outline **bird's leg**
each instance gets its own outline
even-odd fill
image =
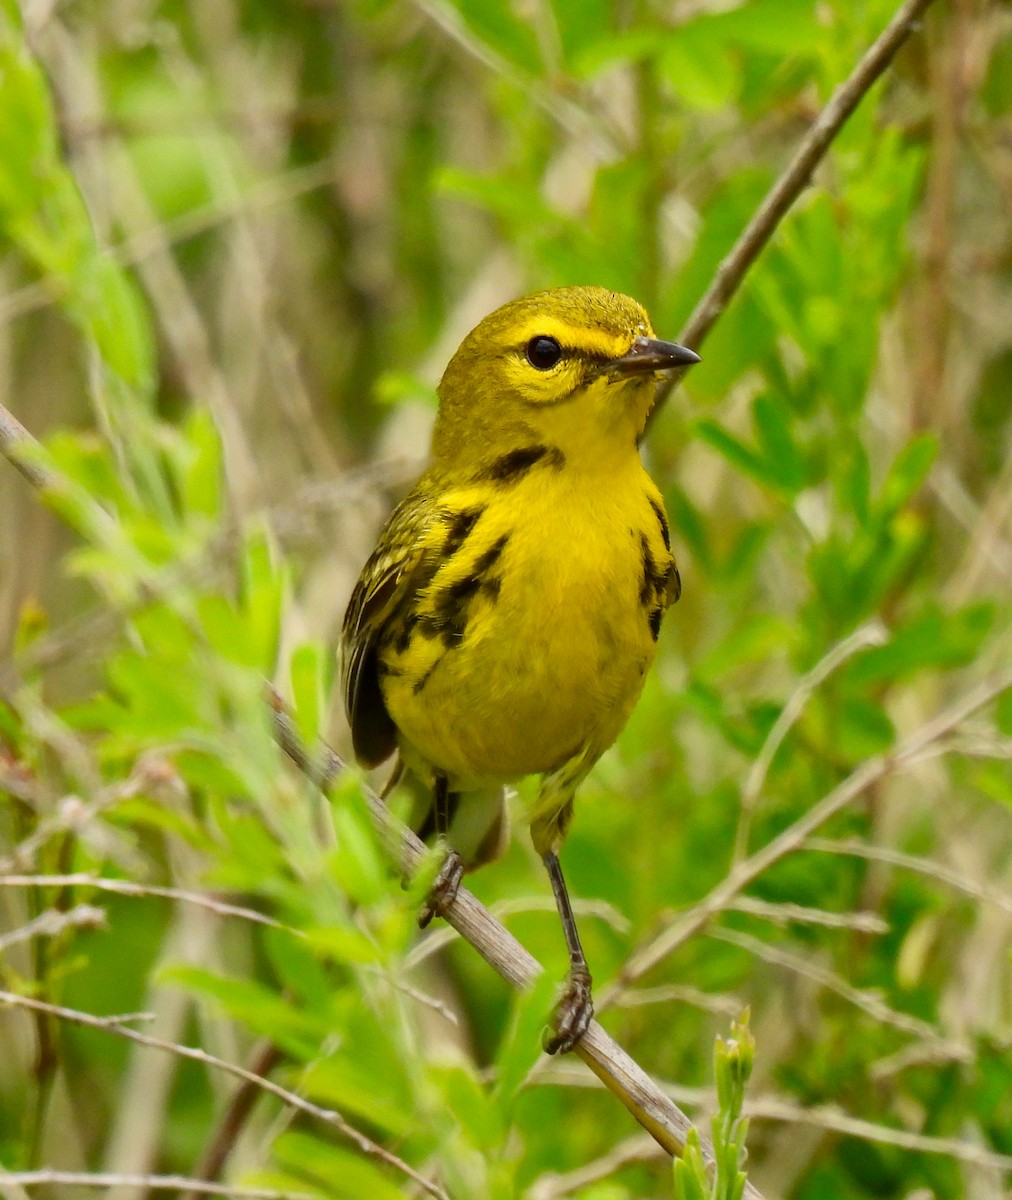
[[[586,1031],[593,1016],[593,1005],[591,993],[591,977],[582,947],[571,904],[557,854],[550,850],[541,855],[550,879],[570,958],[570,965],[566,987],[554,1011],[551,1028],[545,1032],[544,1049],[550,1054],[569,1052]]]
[[[433,810],[435,831],[440,842],[445,849],[444,857],[426,901],[418,916],[418,926],[425,929],[436,915],[443,915],[456,896],[464,871],[463,861],[459,853],[446,842],[450,821],[451,798],[446,777],[437,773],[434,783]]]

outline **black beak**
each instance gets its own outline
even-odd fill
[[[686,367],[701,362],[700,357],[693,351],[679,344],[641,336],[636,339],[628,352],[622,357],[609,363],[605,369],[609,373],[624,377],[651,373],[679,367]]]

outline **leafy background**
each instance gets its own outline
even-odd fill
[[[413,907],[374,838],[354,776],[326,804],[280,760],[260,695],[265,675],[291,700],[303,733],[347,745],[332,687],[333,649],[346,596],[384,515],[420,467],[439,371],[465,331],[497,303],[530,288],[591,281],[638,296],[662,336],[674,336],[733,240],[825,100],[892,14],[883,0],[751,0],[736,4],[471,0],[39,1],[0,7],[0,373],[5,401],[46,444],[34,460],[57,477],[44,506],[12,469],[0,472],[0,847],[2,989],[94,1014],[151,1012],[145,1033],[267,1069],[285,1086],[342,1115],[457,1197],[670,1197],[671,1165],[575,1061],[535,1065],[547,991],[519,1004],[467,946],[417,938]],[[769,1198],[1001,1198],[1012,1166],[1010,701],[1008,693],[935,735],[933,718],[1009,667],[1012,561],[1012,142],[1012,13],[999,2],[940,3],[854,117],[653,428],[645,453],[672,515],[685,593],[663,629],[658,662],[630,726],[584,787],[564,857],[610,1032],[702,1122],[712,1105],[712,1040],[747,1003],[758,1045],[751,1089],[750,1178]],[[0,1161],[6,1169],[197,1174],[236,1083],[215,1069],[42,1013],[0,1012]],[[231,1142],[225,1176],[238,1186],[352,1197],[418,1194],[405,1177],[292,1107],[261,1096]],[[520,828],[508,855],[472,880],[557,980],[565,959],[541,868]],[[849,776],[913,736],[917,747],[724,903],[699,903]],[[142,886],[136,895],[46,879],[81,871]],[[109,1189],[120,1200],[150,1190],[138,1180]],[[57,1183],[35,1194],[79,1195]]]

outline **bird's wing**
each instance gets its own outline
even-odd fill
[[[396,731],[385,705],[379,684],[378,649],[384,634],[438,565],[431,535],[441,522],[441,511],[429,494],[416,488],[394,511],[381,533],[376,548],[364,566],[346,609],[342,630],[343,690],[356,758],[363,766],[374,767],[386,759],[396,749]]]

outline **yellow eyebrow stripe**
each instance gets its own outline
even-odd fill
[[[516,342],[523,346],[533,338],[539,336],[554,337],[564,348],[593,357],[606,359],[621,357],[629,348],[628,339],[591,326],[577,326],[550,316],[533,317],[516,329]]]

